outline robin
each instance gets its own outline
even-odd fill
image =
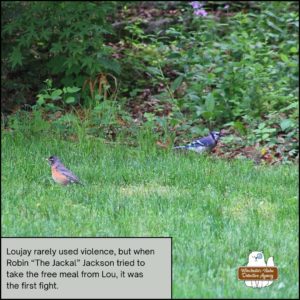
[[[63,185],[67,185],[71,183],[81,184],[77,176],[76,176],[69,170],[65,167],[57,156],[50,156],[47,160],[51,166],[52,176],[53,180],[58,183]]]

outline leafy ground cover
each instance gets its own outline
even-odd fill
[[[55,122],[63,134],[74,135],[71,128],[79,115],[89,135],[100,136],[107,140],[134,143],[141,130],[151,130],[155,137],[153,142],[165,148],[172,144],[178,144],[206,134],[211,130],[224,130],[231,134],[222,140],[222,147],[215,154],[229,158],[239,156],[250,158],[254,161],[273,164],[298,161],[299,132],[298,79],[298,19],[298,5],[297,1],[271,2],[236,1],[228,3],[220,1],[166,2],[120,2],[108,1],[103,4],[91,3],[87,5],[62,1],[57,5],[51,2],[37,3],[3,2],[3,12],[3,102],[4,111],[11,113],[21,110],[40,110],[44,119]],[[2,123],[7,127],[12,126],[6,120],[6,116],[2,116]],[[49,10],[53,13],[49,19]]]

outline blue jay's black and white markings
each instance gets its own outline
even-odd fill
[[[198,153],[202,153],[202,152],[211,150],[216,146],[218,141],[220,137],[220,132],[212,131],[209,135],[198,139],[191,142],[191,143],[184,146],[178,146],[173,148],[176,149],[184,149],[194,151]]]

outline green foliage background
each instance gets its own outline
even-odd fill
[[[298,95],[299,87],[298,55],[299,45],[298,38],[299,28],[298,1],[272,2],[231,2],[228,8],[225,2],[206,1],[202,3],[208,16],[195,15],[190,3],[181,1],[172,3],[160,1],[148,5],[146,2],[119,2],[111,1],[89,2],[40,2],[8,1],[2,3],[2,108],[7,114],[19,110],[40,109],[44,120],[56,120],[64,135],[68,133],[65,118],[76,123],[76,117],[84,126],[80,129],[88,134],[114,140],[136,141],[141,131],[151,134],[153,141],[179,143],[207,133],[211,130],[227,129],[237,137],[224,138],[223,142],[236,147],[242,146],[258,144],[268,147],[274,155],[279,155],[285,162],[296,157],[298,152]],[[271,148],[284,143],[284,147]]]

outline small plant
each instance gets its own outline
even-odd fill
[[[256,136],[256,140],[257,142],[266,141],[270,141],[270,138],[275,135],[273,134],[276,133],[276,129],[275,128],[271,128],[267,127],[266,123],[260,123],[257,129],[254,129],[253,132],[254,132]]]
[[[115,100],[117,95],[118,85],[118,83],[116,77],[111,74],[99,73],[93,78],[91,77],[85,80],[82,90],[85,91],[86,87],[88,86],[89,88],[90,98],[93,105],[94,106],[101,100],[102,100],[106,101],[109,95],[110,95],[113,100]],[[109,84],[109,79],[113,79],[113,84]]]
[[[37,96],[38,99],[36,103],[35,108],[43,107],[47,110],[54,110],[52,111],[58,110],[61,105],[63,108],[67,105],[73,105],[79,102],[80,96],[78,93],[81,89],[77,87],[64,87],[61,89],[53,88],[52,85],[52,81],[51,79],[47,79],[46,81],[45,79],[46,87],[46,88],[41,91]]]

